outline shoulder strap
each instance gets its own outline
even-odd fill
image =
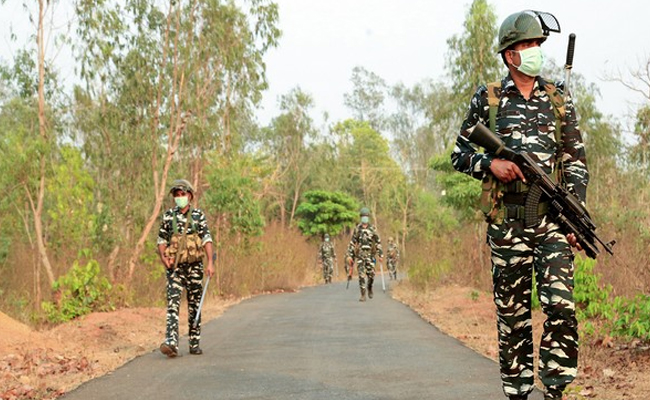
[[[190,207],[187,213],[188,217],[187,218],[188,222],[190,222],[193,230],[195,233],[199,231],[198,230],[196,226],[196,222],[194,221],[193,214],[193,209]],[[172,233],[180,233],[178,226],[177,217],[178,214],[175,211],[174,214],[172,224]],[[187,233],[189,225],[187,222],[186,225],[185,233]]]
[[[547,82],[543,79],[541,79],[545,90],[548,95],[552,105],[555,117],[555,139],[558,146],[556,154],[556,170],[555,170],[557,182],[563,185],[565,184],[564,175],[563,150],[562,125],[562,121],[565,119],[566,111],[564,97],[560,94],[557,88],[553,83]]]
[[[496,128],[496,116],[498,109],[500,99],[501,89],[501,81],[495,81],[487,84],[487,89],[489,112],[489,126],[490,130],[494,132]]]
[[[562,137],[562,122],[566,116],[566,112],[564,98],[559,92],[556,86],[549,82],[542,80],[543,85],[546,92],[548,94],[553,107],[554,114],[556,118],[556,123],[555,138],[557,143],[561,145]]]

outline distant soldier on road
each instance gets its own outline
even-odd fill
[[[388,241],[387,252],[387,266],[389,273],[389,278],[396,280],[397,278],[397,268],[399,260],[400,254],[399,249],[393,238],[394,237],[389,237]]]
[[[204,213],[199,209],[193,209],[190,204],[194,197],[194,190],[187,180],[180,179],[173,182],[170,192],[177,206],[166,211],[163,215],[157,242],[159,254],[166,270],[167,282],[167,299],[166,338],[160,347],[160,351],[169,357],[178,356],[179,327],[179,312],[183,288],[187,291],[189,334],[189,352],[193,355],[199,355],[203,352],[199,346],[201,326],[199,322],[194,328],[193,324],[196,317],[202,293],[203,267],[203,255],[206,255],[207,264],[206,273],[211,277],[214,273],[214,269],[212,256],[213,249],[211,236]]]
[[[376,256],[379,256],[380,262],[383,262],[383,253],[380,238],[374,226],[370,224],[369,213],[369,209],[364,207],[360,211],[361,222],[355,228],[348,246],[346,259],[349,260],[348,276],[352,275],[354,263],[356,265],[359,278],[359,283],[361,295],[359,301],[366,301],[366,289],[369,298],[373,298],[373,292],[372,287],[375,275],[375,262]]]
[[[321,244],[319,248],[318,255],[318,261],[322,268],[325,283],[331,283],[334,269],[334,264],[336,261],[336,255],[333,243],[330,240],[330,236],[326,233],[323,238],[323,242]]]

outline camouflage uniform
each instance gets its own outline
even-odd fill
[[[329,241],[323,241],[320,246],[318,254],[318,259],[322,266],[323,272],[323,276],[326,283],[331,283],[333,273],[334,269],[334,264],[336,257],[335,250],[333,244]]]
[[[501,374],[505,394],[514,398],[525,398],[533,389],[533,350],[531,316],[532,277],[534,273],[540,300],[546,319],[540,345],[539,375],[547,389],[547,398],[561,398],[548,393],[560,393],[574,378],[577,371],[578,335],[573,296],[574,280],[573,254],[565,234],[549,216],[541,215],[538,225],[526,229],[522,219],[510,211],[520,207],[520,203],[509,204],[507,199],[525,196],[520,180],[519,185],[510,183],[499,186],[503,191],[502,218],[491,222],[487,230],[487,238],[491,251],[494,298],[497,311]],[[557,151],[560,146],[564,163],[563,182],[583,203],[586,198],[586,187],[589,179],[583,142],[577,124],[574,106],[570,98],[566,101],[566,115],[562,123],[562,139],[560,144],[555,140],[556,119],[550,97],[541,79],[537,78],[530,98],[525,100],[509,74],[501,83],[495,131],[505,145],[516,151],[528,152],[550,176],[555,172]],[[478,153],[466,138],[479,121],[488,127],[489,111],[486,86],[481,86],[474,95],[451,157],[455,169],[479,179],[491,173],[489,168],[494,154]],[[562,92],[564,84],[556,83],[557,89]]]
[[[389,238],[387,250],[387,260],[386,262],[389,273],[389,278],[397,280],[397,267],[399,260],[400,255],[398,245],[390,238]]]
[[[372,287],[375,275],[375,261],[376,255],[383,259],[383,253],[380,238],[374,226],[370,224],[364,224],[360,223],[355,228],[350,241],[346,255],[356,263],[361,294],[361,301],[365,300],[366,289],[370,298],[373,296]]]
[[[203,263],[199,261],[194,263],[179,263],[175,269],[171,268],[166,270],[167,282],[167,292],[166,343],[177,348],[179,339],[179,313],[182,291],[184,287],[187,293],[188,309],[189,339],[190,350],[199,349],[201,327],[200,318],[196,328],[193,327],[202,293]],[[203,245],[213,241],[203,212],[199,209],[190,209],[193,223],[188,224],[187,215],[182,214],[177,206],[164,212],[159,232],[157,242],[168,246],[173,234],[173,220],[176,215],[177,230],[182,233],[187,230],[187,234],[198,233]]]

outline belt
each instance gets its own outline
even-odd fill
[[[503,191],[505,193],[525,193],[529,191],[530,185],[527,184],[520,180],[516,180],[511,182],[504,184]]]
[[[505,211],[505,217],[513,219],[525,219],[525,206],[516,204],[509,204],[504,201]],[[537,216],[541,216],[546,215],[549,209],[549,202],[539,202],[537,209]]]

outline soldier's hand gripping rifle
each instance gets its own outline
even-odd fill
[[[588,257],[595,259],[600,252],[596,244],[597,241],[608,253],[613,255],[612,248],[616,240],[605,244],[595,233],[596,227],[592,221],[587,210],[581,203],[578,198],[561,185],[555,183],[527,153],[518,153],[505,146],[499,137],[479,122],[474,129],[467,137],[470,141],[484,148],[489,152],[497,156],[515,163],[521,170],[531,186],[528,192],[524,208],[524,215],[526,226],[530,226],[529,221],[536,221],[539,201],[543,194],[549,202],[549,212],[554,221],[558,223],[566,235],[573,233]]]

